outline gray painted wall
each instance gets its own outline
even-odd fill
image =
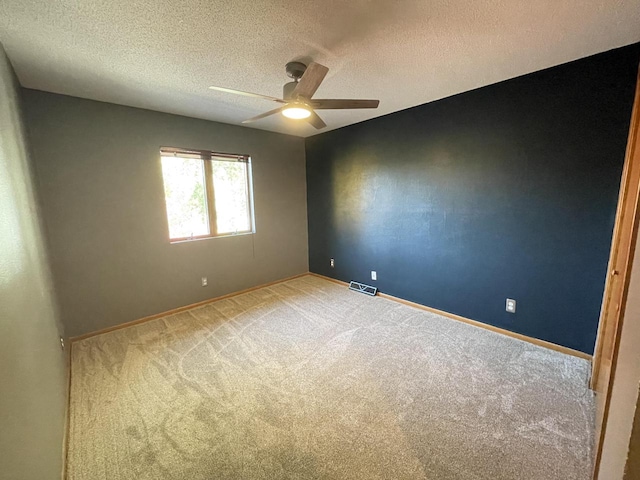
[[[74,336],[308,271],[308,255],[304,140],[297,137],[24,89],[25,110],[51,251],[52,266],[64,324],[68,334]],[[178,244],[169,243],[159,151],[160,146],[185,147],[251,155],[253,168],[256,234],[203,240]],[[201,276],[208,276],[209,287],[201,287]]]
[[[58,341],[62,331],[58,322],[46,252],[39,222],[39,211],[32,183],[32,174],[22,124],[18,84],[3,49],[0,44],[0,479],[35,480],[59,479],[61,475],[66,401],[66,381],[65,358]]]

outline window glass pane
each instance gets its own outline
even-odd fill
[[[246,232],[251,230],[251,223],[249,206],[248,183],[247,179],[248,171],[248,164],[243,162],[213,161],[212,164],[218,234],[226,234],[238,232]]]
[[[170,239],[210,234],[209,227],[206,200],[203,164],[203,160],[177,157],[161,157],[167,213],[169,226]]]

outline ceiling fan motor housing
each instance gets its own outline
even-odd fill
[[[303,63],[295,61],[287,63],[285,67],[288,76],[293,79],[293,81],[285,84],[283,88],[283,99],[288,100],[292,98],[292,91],[297,87],[298,82],[305,72],[308,67]]]
[[[292,82],[286,83],[283,87],[283,98],[284,100],[288,100],[292,99],[292,94],[298,83],[299,82],[293,81]]]

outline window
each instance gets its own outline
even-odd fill
[[[170,242],[175,242],[220,236],[253,233],[251,169],[250,157],[243,155],[232,155],[196,150],[186,150],[166,147],[161,149],[161,159]]]

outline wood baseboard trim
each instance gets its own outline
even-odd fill
[[[583,352],[549,342],[513,332],[478,321],[423,305],[390,295],[378,292],[378,296],[393,301],[418,309],[439,315],[487,330],[536,345],[590,361],[592,360],[592,356]],[[322,275],[310,272],[311,275],[348,287],[348,283]]]
[[[534,344],[543,347],[590,361],[593,359],[591,355],[563,346],[517,333],[464,317],[390,295],[379,292],[378,296],[389,300],[465,323],[470,325]],[[308,275],[312,275],[343,286],[348,286],[348,283],[336,279],[312,272],[307,272],[300,274],[224,295],[152,315],[82,335],[69,338],[70,348],[70,357],[73,342],[79,341],[96,336],[143,323],[218,301],[246,293]],[[71,379],[69,369],[69,384]]]
[[[264,284],[248,288],[240,291],[234,292],[202,301],[180,307],[163,312],[120,324],[100,330],[69,338],[70,348],[74,342],[77,342],[89,338],[147,322],[178,313],[215,302],[254,291],[266,287],[278,284],[304,276],[309,275],[309,271],[301,274],[296,275]]]

